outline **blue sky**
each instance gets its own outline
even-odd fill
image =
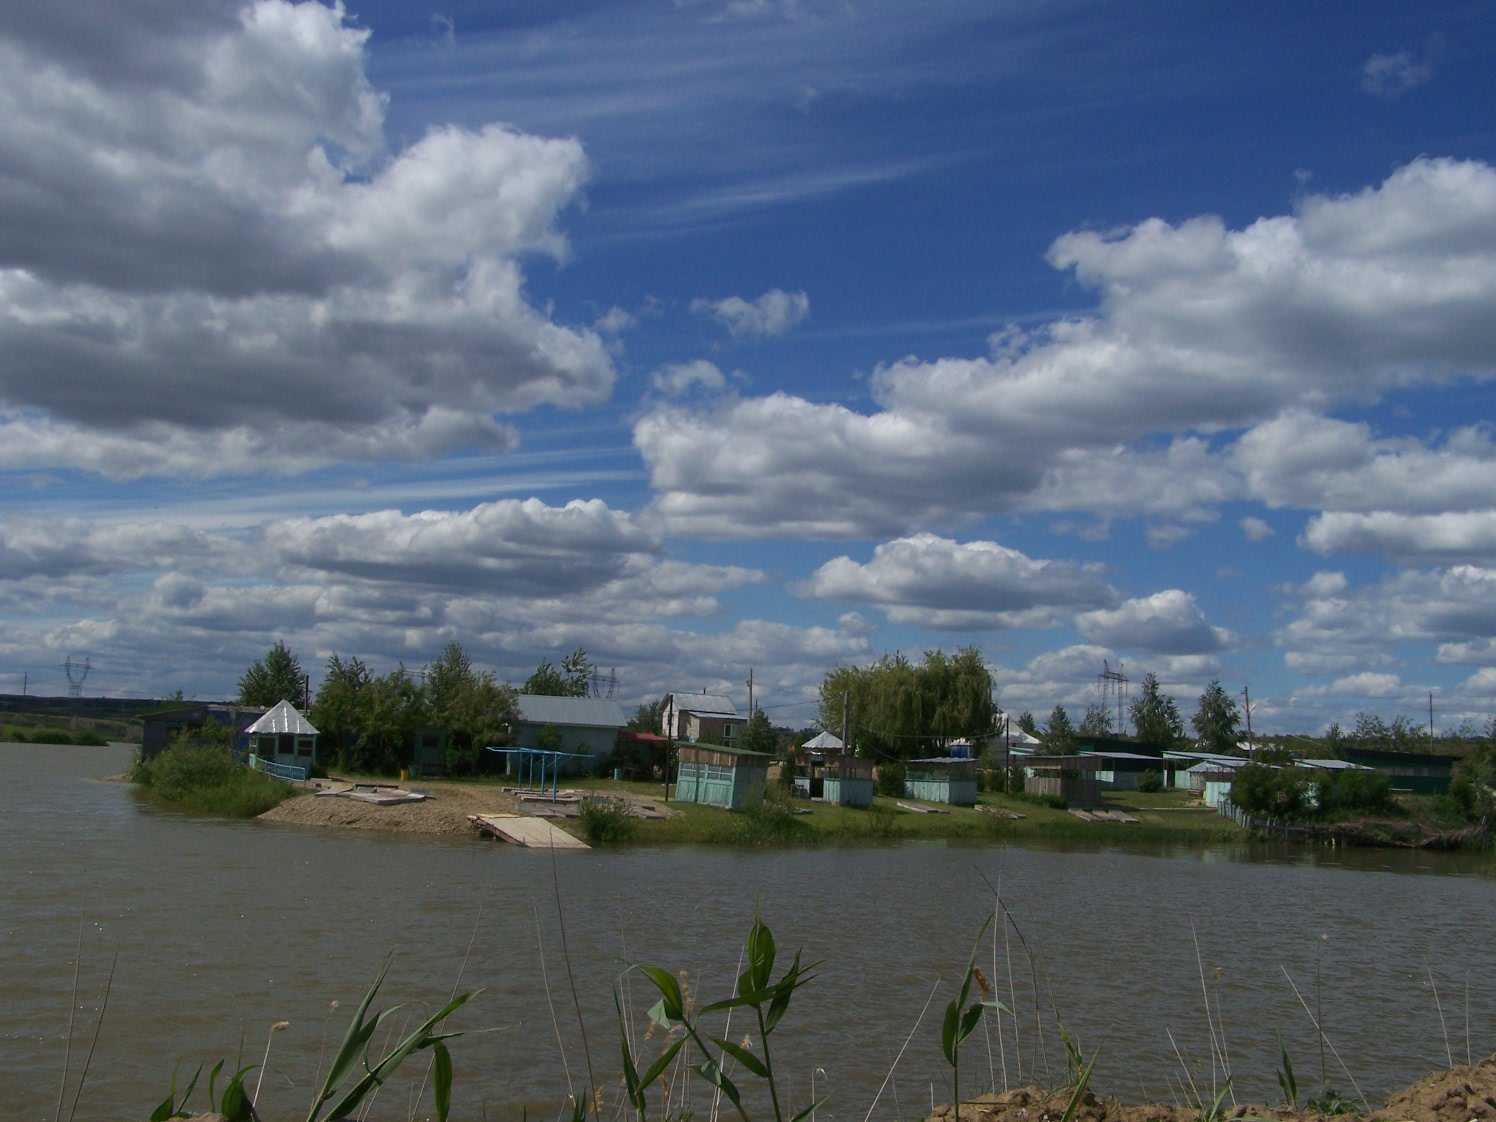
[[[1496,368],[1496,19],[1484,5],[1194,5],[825,3],[754,0],[565,4],[204,5],[165,1],[134,12],[98,3],[0,15],[0,605],[0,690],[62,692],[64,657],[92,659],[91,692],[227,696],[246,663],[283,638],[314,673],[332,652],[418,668],[454,637],[505,679],[584,645],[631,702],[675,688],[745,693],[749,668],[772,715],[800,724],[826,669],[890,652],[978,644],[1011,712],[1093,704],[1101,662],[1159,676],[1187,712],[1208,681],[1250,691],[1261,728],[1310,732],[1360,711],[1426,713],[1431,691],[1440,728],[1496,713],[1496,474],[1489,379]]]

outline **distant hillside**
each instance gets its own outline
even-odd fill
[[[74,715],[92,719],[126,719],[139,716],[143,713],[177,704],[199,704],[196,700],[179,703],[148,698],[58,697],[47,697],[0,694],[0,714],[16,714],[23,713],[40,716],[69,717]]]

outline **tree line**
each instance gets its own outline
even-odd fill
[[[472,774],[483,768],[485,747],[507,745],[508,725],[518,717],[518,694],[588,697],[594,667],[582,647],[563,658],[559,667],[545,659],[518,689],[475,667],[463,645],[453,639],[432,663],[414,673],[402,665],[384,675],[374,674],[359,657],[331,654],[308,715],[342,768],[365,772],[391,772],[409,764],[416,734],[423,729],[435,729],[446,735],[446,767],[452,775]],[[300,708],[307,704],[307,677],[297,656],[279,640],[263,658],[251,663],[239,680],[239,703],[268,708],[284,700]]]

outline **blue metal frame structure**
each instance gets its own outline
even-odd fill
[[[506,754],[506,771],[512,762],[507,757],[514,754],[520,755],[520,766],[528,765],[525,781],[520,789],[527,793],[545,794],[547,764],[550,764],[551,778],[550,801],[557,801],[559,768],[563,758],[580,759],[592,759],[590,753],[572,753],[534,748],[518,747],[497,747],[487,746],[486,751]],[[537,759],[539,763],[540,779],[538,787],[534,783]],[[516,770],[517,777],[523,773]]]

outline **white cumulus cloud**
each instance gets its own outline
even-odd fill
[[[695,299],[691,305],[691,310],[699,314],[705,314],[725,325],[734,337],[761,337],[781,335],[805,319],[809,313],[809,297],[804,291],[791,293],[774,288],[751,302],[735,295],[719,300]]]
[[[560,326],[526,300],[520,261],[527,254],[565,255],[555,219],[588,178],[588,164],[576,140],[537,138],[494,123],[473,129],[438,125],[397,152],[386,149],[383,100],[364,71],[367,31],[353,26],[341,6],[258,0],[228,19],[164,7],[150,36],[123,35],[89,64],[45,20],[0,23],[0,205],[8,216],[0,231],[0,444],[25,449],[40,463],[84,467],[120,475],[284,468],[342,457],[422,458],[465,446],[504,448],[514,436],[491,417],[547,403],[574,406],[605,399],[615,377],[607,349],[592,328]],[[111,451],[90,456],[86,434],[98,434]],[[237,450],[219,462],[206,435]]]
[[[1261,219],[1238,231],[1209,216],[1174,225],[1154,218],[1117,233],[1073,232],[1055,240],[1048,260],[1100,294],[1098,314],[995,337],[990,357],[903,360],[877,369],[870,382],[878,409],[868,414],[781,394],[690,412],[659,407],[638,420],[634,436],[658,494],[658,509],[679,532],[725,536],[884,536],[1017,508],[1117,511],[1108,478],[1120,460],[1130,468],[1144,438],[1244,429],[1436,378],[1490,378],[1496,362],[1496,169],[1477,161],[1420,158],[1356,195],[1307,197],[1293,215]],[[1210,465],[1196,488],[1182,475],[1170,487],[1176,512],[1246,494],[1251,463],[1220,463],[1202,446],[1179,450]],[[1134,489],[1121,513],[1161,509],[1153,491]],[[1285,493],[1293,486],[1257,463],[1261,488]]]
[[[1076,625],[1082,636],[1095,643],[1118,649],[1135,649],[1167,655],[1197,655],[1217,652],[1229,646],[1233,638],[1228,630],[1209,625],[1192,594],[1178,589],[1168,589],[1144,598],[1131,599],[1114,609],[1104,609],[1083,613],[1076,617]]]
[[[984,630],[1057,625],[1077,609],[1114,603],[1118,595],[1103,581],[1099,565],[1031,558],[1020,552],[991,541],[959,542],[927,533],[880,544],[866,565],[843,555],[822,565],[805,585],[810,594],[825,600],[847,600],[879,606],[892,621],[943,630]]]

